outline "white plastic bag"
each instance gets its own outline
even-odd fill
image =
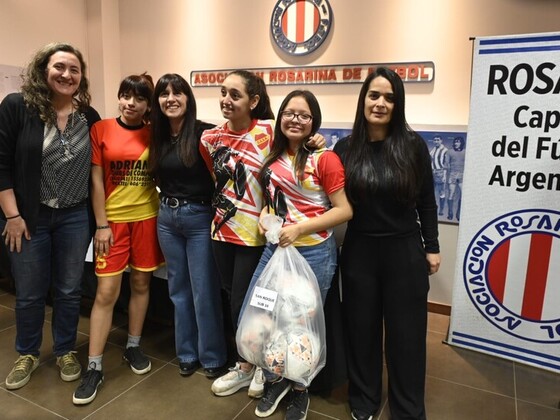
[[[248,291],[247,304],[239,322],[236,338],[238,351],[247,361],[274,373],[307,386],[325,365],[326,353],[325,324],[321,296],[316,277],[308,263],[294,246],[278,247],[252,289]],[[277,228],[267,230],[267,239],[277,240]]]

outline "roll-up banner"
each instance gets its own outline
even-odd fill
[[[450,344],[553,371],[560,371],[560,33],[534,34],[475,38],[474,44],[472,85],[468,131],[469,145],[466,151],[462,202],[451,318],[448,340]]]

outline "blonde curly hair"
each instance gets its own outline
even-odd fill
[[[73,54],[77,57],[80,63],[82,76],[79,86],[74,96],[74,101],[79,110],[84,110],[90,104],[91,98],[89,91],[89,84],[86,74],[86,64],[80,51],[76,48],[69,44],[57,42],[48,44],[35,53],[22,76],[23,82],[21,89],[24,100],[28,108],[32,108],[36,110],[41,118],[47,125],[52,126],[56,124],[57,117],[52,102],[52,92],[47,82],[47,74],[46,70],[51,56],[56,53],[61,51]]]

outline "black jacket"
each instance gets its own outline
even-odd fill
[[[26,106],[21,93],[11,93],[0,103],[0,191],[10,189],[14,190],[19,213],[25,219],[27,227],[31,233],[35,232],[40,205],[40,190],[41,164],[45,125],[37,113]],[[88,107],[84,113],[90,127],[101,118],[95,109]]]

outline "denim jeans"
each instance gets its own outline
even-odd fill
[[[317,245],[309,246],[296,247],[300,253],[308,263],[316,276],[321,295],[323,306],[327,295],[330,288],[337,264],[337,250],[334,235],[331,235],[328,239]],[[253,276],[248,290],[251,291],[277,247],[278,246],[268,243],[263,253],[258,266]],[[264,369],[263,370],[264,375],[268,382],[274,381],[279,376]],[[249,296],[249,292],[244,303],[243,310],[248,303]],[[298,384],[300,388],[304,388],[302,384]]]
[[[161,202],[158,217],[158,234],[159,242],[167,264],[168,285],[170,297],[174,305],[176,351],[180,362],[200,362],[204,368],[213,368],[222,366],[226,363],[227,353],[224,332],[219,276],[216,267],[211,245],[210,226],[213,215],[211,205],[192,203],[173,208]]]
[[[83,204],[71,208],[55,209],[40,205],[37,229],[29,241],[23,238],[21,252],[8,252],[16,288],[16,351],[23,355],[29,354],[39,356],[42,339],[46,300],[52,285],[53,297],[52,332],[54,345],[53,349],[55,356],[62,356],[75,348],[81,296],[81,284],[86,253],[91,239],[87,206]],[[4,228],[6,222],[2,220],[0,230]]]

